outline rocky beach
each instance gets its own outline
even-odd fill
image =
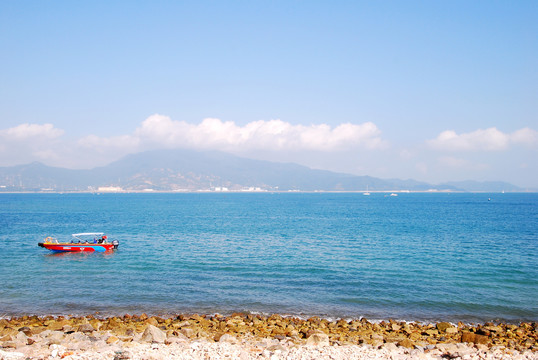
[[[374,358],[415,359],[538,359],[538,323],[502,324],[472,324],[440,322],[433,324],[424,324],[391,320],[375,322],[364,319],[346,320],[342,319],[333,321],[316,317],[305,319],[276,315],[266,316],[237,313],[229,316],[192,314],[167,317],[140,315],[126,315],[119,317],[101,317],[97,314],[77,317],[27,316],[0,319],[0,359],[115,359],[366,359]]]

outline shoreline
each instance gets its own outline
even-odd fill
[[[365,319],[340,319],[331,321],[317,317],[306,319],[291,316],[287,317],[275,314],[269,316],[240,313],[235,313],[228,316],[214,315],[182,314],[169,317],[149,316],[145,314],[103,317],[97,315],[75,316],[23,316],[0,319],[0,359],[90,359],[193,358],[223,358],[227,357],[240,358],[334,358],[338,359],[379,357],[424,358],[463,357],[470,358],[507,358],[538,359],[538,322],[525,322],[518,324],[495,323],[471,324],[442,322],[427,324],[389,320],[376,322]]]

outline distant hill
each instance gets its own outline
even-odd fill
[[[228,190],[233,191],[256,188],[269,191],[362,191],[367,188],[371,191],[395,191],[399,190],[422,191],[434,190],[471,191],[523,191],[512,184],[497,182],[451,182],[439,185],[434,185],[413,180],[389,179],[385,180],[368,176],[358,176],[321,170],[316,170],[293,163],[279,163],[248,159],[217,151],[165,150],[157,150],[129,155],[108,165],[88,170],[79,170],[51,167],[35,162],[30,164],[7,167],[0,167],[0,191],[96,191],[101,187],[115,187],[130,191],[141,191],[145,190],[168,191]]]

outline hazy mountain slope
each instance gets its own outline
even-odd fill
[[[314,169],[291,163],[279,163],[248,159],[217,151],[165,150],[158,150],[129,155],[108,165],[88,170],[76,170],[52,167],[37,163],[0,168],[0,191],[38,191],[44,189],[63,191],[73,190],[82,191],[93,190],[103,186],[116,186],[128,190],[140,190],[149,189],[165,191],[182,190],[206,190],[225,187],[231,190],[239,190],[251,187],[267,190],[340,191],[361,191],[367,188],[372,191],[387,191],[400,190],[425,191],[433,189],[442,190],[477,191],[522,191],[516,185],[500,182],[449,182],[438,185],[434,185],[419,181],[394,179],[385,180],[367,176],[357,176]]]

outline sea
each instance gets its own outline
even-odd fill
[[[1,193],[0,198],[0,318],[27,315],[101,315],[145,314],[168,316],[182,313],[219,314],[228,315],[235,312],[311,317],[381,320],[388,319],[424,322],[447,321],[472,323],[538,321],[538,193],[399,193],[397,197],[379,192],[366,196],[361,193],[125,193],[109,194],[71,193]],[[72,233],[103,232],[120,243],[118,250],[112,253],[53,253],[36,245],[48,236],[69,241]]]

